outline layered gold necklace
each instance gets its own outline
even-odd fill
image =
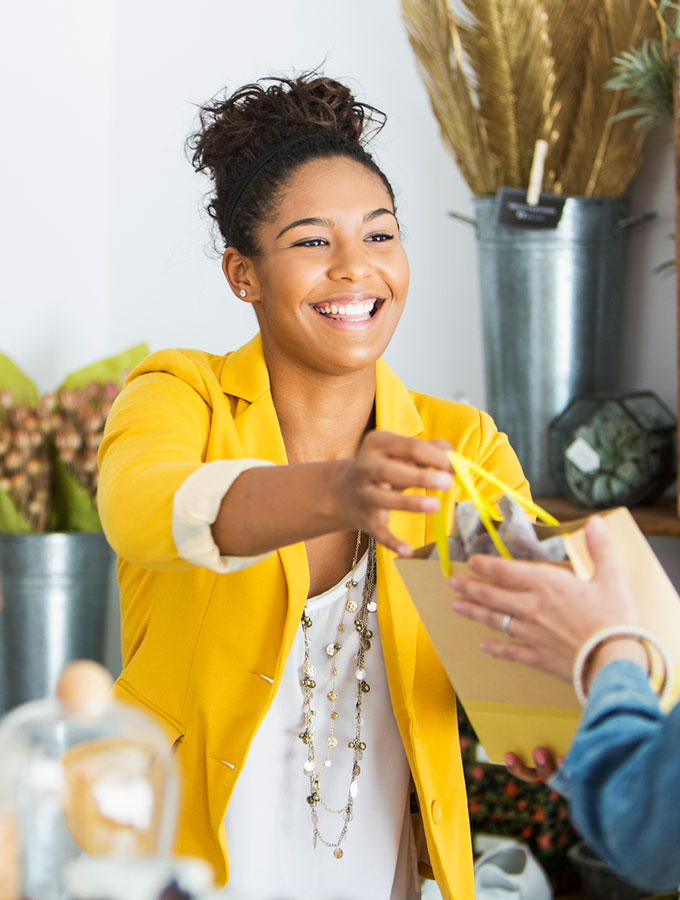
[[[361,738],[363,697],[371,690],[365,678],[365,655],[370,648],[373,633],[368,626],[368,613],[375,613],[378,607],[373,597],[376,580],[376,560],[375,539],[370,535],[368,540],[367,565],[360,607],[351,595],[358,585],[355,577],[362,537],[360,530],[357,536],[350,577],[346,584],[347,594],[334,640],[324,648],[331,661],[331,690],[325,695],[329,703],[329,731],[323,763],[324,769],[332,766],[331,753],[339,744],[334,728],[339,715],[336,709],[338,699],[337,680],[339,674],[337,659],[343,647],[346,613],[355,614],[354,625],[359,635],[359,646],[354,659],[356,684],[354,735],[347,745],[352,752],[352,768],[346,804],[339,809],[330,808],[321,796],[320,775],[314,737],[315,729],[313,720],[317,712],[313,708],[316,669],[311,662],[311,643],[310,632],[313,622],[306,608],[301,619],[304,645],[304,654],[301,684],[303,692],[303,731],[298,735],[307,748],[307,759],[304,764],[304,773],[309,776],[310,792],[307,798],[311,810],[314,849],[320,843],[333,850],[335,858],[340,859],[343,855],[342,844],[346,836],[358,790],[357,781],[361,771],[360,764],[366,745]],[[332,814],[343,816],[343,824],[338,838],[333,842],[326,839],[320,834],[318,823],[318,806]]]

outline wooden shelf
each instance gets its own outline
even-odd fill
[[[671,537],[680,538],[680,519],[678,515],[678,505],[675,497],[662,499],[652,506],[642,506],[631,508],[631,512],[642,532],[649,537]],[[568,521],[578,518],[582,518],[598,511],[576,507],[567,499],[560,497],[538,497],[536,502],[560,521]]]

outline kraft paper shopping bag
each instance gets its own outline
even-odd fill
[[[580,717],[580,706],[570,685],[556,677],[519,664],[493,658],[478,649],[485,638],[504,639],[499,633],[454,613],[451,608],[453,594],[438,560],[429,558],[434,545],[428,545],[417,550],[412,558],[395,559],[395,563],[453,686],[481,743],[492,761],[502,763],[505,752],[511,751],[530,763],[532,748],[546,746],[555,756],[567,752]],[[618,559],[638,605],[643,627],[657,635],[668,651],[673,667],[674,688],[670,701],[677,699],[680,668],[680,598],[650,546],[627,509],[620,508],[600,513],[614,545]],[[586,518],[555,526],[534,525],[540,539],[557,534],[564,534],[569,562],[557,565],[569,565],[578,577],[589,578],[593,567],[585,545],[584,529]],[[465,573],[468,568],[466,563],[452,563],[453,571]],[[657,660],[654,675],[659,676]]]

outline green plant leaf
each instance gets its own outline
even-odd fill
[[[675,259],[669,259],[658,265],[653,269],[653,275],[660,275],[663,277],[669,277],[675,274],[676,268],[676,263]]]
[[[93,499],[68,471],[64,464],[56,457],[53,464],[54,478],[55,512],[55,530],[79,532],[95,532],[102,531],[102,526]]]
[[[100,382],[113,381],[120,384],[128,372],[144,359],[150,352],[147,343],[140,343],[116,355],[100,361],[70,374],[66,378],[60,388],[79,389],[93,382]]]
[[[33,405],[38,402],[38,391],[36,385],[6,356],[0,353],[0,389],[7,390],[11,392],[16,404],[21,405]]]
[[[19,511],[9,493],[0,488],[0,533],[31,533],[32,529],[28,521]]]

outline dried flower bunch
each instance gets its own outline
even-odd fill
[[[527,187],[535,143],[539,138],[548,142],[543,189],[564,195],[617,197],[624,194],[641,161],[641,150],[634,129],[634,119],[624,115],[636,102],[623,88],[608,88],[614,58],[659,36],[658,0],[420,0],[401,0],[407,31],[446,144],[451,149],[466,181],[474,195],[494,195],[500,186]]]
[[[147,345],[140,345],[70,376],[62,387],[53,393],[46,393],[39,397],[34,385],[7,357],[0,355],[0,532],[90,531],[102,529],[96,510],[96,495],[98,479],[97,454],[107,416],[123,381],[130,369],[148,353]]]
[[[93,382],[79,389],[64,388],[57,393],[55,410],[53,418],[54,426],[53,440],[58,458],[69,472],[94,501],[98,482],[97,452],[103,436],[104,425],[114,399],[121,388],[116,381]]]
[[[3,412],[0,430],[0,489],[8,494],[21,514],[27,519],[33,531],[45,531],[50,502],[51,484],[51,466],[49,448],[49,435],[52,429],[52,414],[50,401],[33,406],[15,405],[12,393],[4,389],[0,394],[0,407]]]
[[[54,460],[62,464],[69,475],[85,490],[95,507],[98,477],[97,451],[102,438],[105,421],[114,399],[121,388],[116,382],[108,381],[103,383],[93,382],[79,389],[63,388],[55,394],[45,393],[35,405],[15,404],[10,390],[0,391],[0,406],[3,412],[0,434],[0,489],[6,492],[35,533],[47,530],[53,498]]]

